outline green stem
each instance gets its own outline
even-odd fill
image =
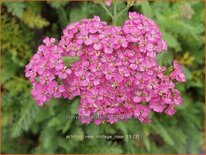
[[[123,14],[123,13],[129,9],[130,5],[126,4],[128,5],[120,12],[116,15],[116,19],[119,19],[117,18]]]
[[[117,2],[115,2],[114,5],[114,9],[113,22],[112,20],[113,25],[115,25],[116,27],[117,23]]]
[[[116,20],[117,20],[119,16],[120,16],[132,6],[135,4],[133,4],[127,3],[127,5],[122,11],[118,13],[116,17],[115,16]],[[139,3],[137,4],[135,5],[137,6],[141,4]]]
[[[100,4],[102,7],[109,15],[112,19],[112,21],[114,17],[113,16],[111,12],[110,12],[102,1],[100,1]]]
[[[135,4],[131,3],[133,4],[127,3],[127,5],[123,10],[118,13],[117,11],[117,7],[118,3],[117,5],[118,2],[116,1],[113,3],[114,7],[114,11],[112,16],[112,14],[107,8],[104,3],[100,0],[100,4],[103,9],[107,12],[112,19],[112,25],[116,25],[115,26],[117,25],[117,21],[119,17],[133,5]]]

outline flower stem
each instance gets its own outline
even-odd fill
[[[116,19],[123,14],[123,13],[129,9],[130,5],[126,4],[128,5],[120,12],[116,15]]]
[[[127,6],[121,11],[118,13],[117,8],[118,3],[116,0],[113,4],[114,6],[113,13],[114,14],[112,14],[101,0],[100,0],[100,4],[101,6],[108,14],[112,19],[112,25],[116,25],[115,26],[117,25],[117,21],[120,16],[126,11],[128,11],[129,8],[135,4],[133,3],[131,3],[127,2]],[[139,2],[138,6],[140,4]]]
[[[115,25],[116,27],[117,23],[117,2],[114,3],[114,8],[113,21],[112,20],[113,25]]]
[[[105,10],[112,19],[112,21],[114,17],[113,16],[111,12],[110,12],[102,1],[100,1],[100,3],[101,7]]]

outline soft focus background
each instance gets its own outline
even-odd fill
[[[35,52],[45,36],[55,37],[59,39],[65,26],[69,23],[85,18],[89,18],[98,15],[103,20],[111,24],[111,19],[98,4],[91,2],[48,2],[3,2],[1,12],[1,48],[2,100],[2,153],[12,154],[13,153],[204,153],[204,105],[205,92],[204,71],[205,62],[204,43],[204,19],[205,17],[204,2],[147,2],[143,2],[138,6],[131,7],[129,11],[136,11],[142,13],[146,16],[155,20],[159,26],[169,47],[168,53],[164,52],[157,56],[160,64],[168,66],[172,64],[173,59],[177,59],[179,63],[183,65],[184,72],[187,78],[187,82],[178,86],[184,100],[181,106],[176,108],[177,112],[175,116],[171,117],[161,114],[153,114],[151,117],[153,121],[148,125],[143,124],[135,120],[130,120],[126,122],[119,122],[113,125],[108,124],[104,124],[97,126],[93,124],[83,125],[77,120],[67,119],[68,115],[72,116],[76,115],[79,102],[78,97],[71,101],[67,100],[53,100],[42,107],[37,107],[30,94],[31,85],[28,80],[24,77],[24,67]],[[102,138],[84,139],[80,137],[84,135],[112,135],[135,136],[132,138],[122,138],[110,139]],[[118,25],[121,25],[127,17],[127,11],[123,16],[118,19]],[[122,3],[118,5],[119,9],[124,7],[127,3]],[[75,138],[69,137],[69,135],[79,135]]]

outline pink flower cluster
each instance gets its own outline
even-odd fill
[[[48,101],[52,98],[58,98],[62,97],[70,99],[70,100],[76,96],[80,96],[81,100],[78,109],[78,113],[82,123],[89,123],[93,120],[96,125],[105,122],[114,123],[121,120],[126,120],[133,117],[145,123],[151,122],[149,116],[152,111],[160,113],[164,112],[168,115],[173,115],[175,112],[174,106],[181,104],[182,100],[180,93],[175,87],[175,82],[184,82],[186,80],[181,67],[175,60],[172,74],[165,75],[166,67],[157,65],[156,54],[168,49],[165,41],[161,39],[162,35],[158,27],[153,20],[149,19],[142,15],[135,12],[129,12],[129,18],[122,27],[107,25],[107,23],[102,21],[96,16],[92,19],[84,19],[78,22],[70,24],[64,29],[60,42],[56,43],[54,38],[46,38],[43,45],[39,46],[38,51],[34,56],[26,67],[26,75],[30,80],[33,86],[32,90],[32,94],[38,105],[43,105],[43,103]],[[70,64],[70,66],[66,66],[63,60],[66,57],[74,57],[78,56],[79,60]]]

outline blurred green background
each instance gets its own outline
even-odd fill
[[[96,15],[100,16],[102,20],[112,23],[111,19],[97,3],[89,2],[3,2],[1,5],[1,44],[2,104],[2,153],[12,154],[13,153],[197,153],[203,153],[204,137],[204,101],[205,95],[204,68],[205,64],[204,39],[204,21],[205,17],[204,2],[195,1],[193,2],[163,2],[159,1],[151,2],[144,1],[138,6],[133,6],[128,10],[142,13],[146,16],[155,20],[159,26],[169,47],[168,53],[164,52],[157,56],[160,64],[168,66],[172,64],[173,59],[177,59],[183,66],[184,72],[187,78],[187,82],[178,86],[184,100],[183,104],[177,108],[177,113],[172,118],[163,114],[152,114],[152,123],[147,125],[141,123],[136,120],[130,120],[126,122],[119,122],[113,125],[108,124],[104,124],[97,126],[93,124],[85,125],[81,124],[78,120],[72,120],[67,118],[68,115],[73,116],[77,114],[77,109],[79,102],[78,97],[71,101],[67,100],[53,100],[42,107],[37,107],[30,93],[31,85],[28,80],[24,77],[24,67],[35,52],[45,36],[55,37],[59,39],[65,26],[69,23],[85,18],[90,18]],[[84,135],[122,135],[126,137],[135,135],[133,138],[121,138],[111,139],[101,138],[85,139],[80,136]],[[118,25],[121,25],[127,18],[127,11],[126,13],[118,19]],[[119,3],[118,7],[120,10],[126,6],[126,3]],[[79,135],[79,137],[73,138],[68,135]],[[109,9],[113,10],[112,5]]]

